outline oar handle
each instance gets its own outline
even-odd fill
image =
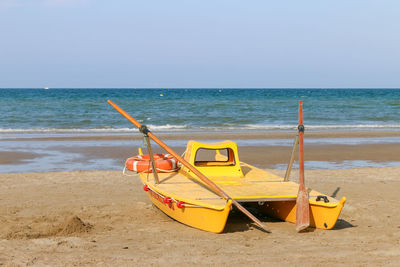
[[[299,141],[299,180],[300,186],[305,186],[304,183],[304,160],[303,141],[304,130],[303,119],[303,102],[301,101],[299,101],[299,123],[298,127]]]
[[[138,128],[142,127],[141,126],[141,124],[127,113],[117,105],[110,100],[108,100],[107,103],[108,103],[115,109]]]

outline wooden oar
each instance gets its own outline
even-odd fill
[[[295,138],[295,139],[291,156],[284,178],[285,183],[286,182],[290,180],[289,179],[292,167],[295,157],[295,153],[296,153],[299,141],[299,135],[297,134]]]
[[[309,203],[309,199],[307,191],[305,186],[304,175],[304,162],[303,143],[303,139],[304,129],[303,120],[302,101],[299,101],[299,123],[298,127],[299,135],[299,189],[296,201],[296,228],[297,232],[303,231],[308,228],[310,224]]]
[[[260,227],[267,232],[269,232],[263,224],[253,215],[235,200],[228,195],[220,188],[216,184],[210,180],[193,166],[173,150],[146,128],[144,131],[146,131],[145,133],[161,147],[174,157],[186,167],[191,171],[201,180],[214,192],[218,195],[227,200],[231,199],[233,205],[234,205]],[[143,130],[142,125],[109,99],[107,102],[138,128]]]

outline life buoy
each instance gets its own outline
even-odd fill
[[[152,168],[149,154],[144,155],[140,155],[126,159],[125,165],[128,170],[140,173],[152,173]],[[178,160],[169,154],[153,154],[155,165],[156,170],[161,173],[170,172],[176,171],[179,167],[178,166]]]

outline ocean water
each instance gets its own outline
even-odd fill
[[[304,100],[304,123],[309,130],[400,130],[400,89],[51,89],[47,90],[42,89],[0,89],[0,134],[6,135],[67,133],[76,134],[84,133],[109,134],[132,132],[135,127],[105,102],[110,99],[139,121],[149,126],[151,130],[159,132],[211,132],[215,131],[244,132],[294,130],[297,124],[298,100]]]
[[[26,172],[82,170],[120,170],[125,159],[109,155],[84,154],[86,150],[93,147],[106,150],[110,148],[141,146],[142,140],[97,140],[30,139],[30,137],[97,135],[116,135],[129,133],[138,134],[135,127],[106,102],[110,99],[142,123],[148,125],[150,129],[156,133],[197,132],[233,132],[296,131],[298,116],[298,101],[303,99],[304,121],[307,131],[370,131],[379,130],[400,131],[400,89],[232,89],[48,89],[40,89],[0,89],[0,135],[1,147],[0,152],[34,152],[36,156],[11,164],[0,163],[0,173],[17,172]],[[327,138],[305,138],[305,145],[347,145],[400,143],[400,137],[386,136],[387,137]],[[390,166],[400,166],[400,161],[390,162],[381,162],[365,161],[355,159],[341,162],[309,161],[305,163],[307,169],[348,168]],[[293,146],[293,139],[238,139],[238,146]],[[167,140],[171,147],[184,147],[186,140]],[[274,168],[285,169],[287,164],[277,164]]]

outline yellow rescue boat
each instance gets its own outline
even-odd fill
[[[299,157],[300,167],[299,184],[284,179],[278,176],[245,163],[240,162],[236,143],[229,141],[225,141],[217,143],[202,143],[194,141],[189,141],[183,158],[170,148],[146,128],[110,100],[111,105],[136,126],[140,129],[147,144],[149,157],[138,157],[137,161],[147,158],[148,168],[139,174],[144,186],[144,189],[152,202],[167,215],[187,225],[210,232],[220,233],[224,230],[230,210],[235,206],[263,229],[266,230],[265,225],[241,205],[244,203],[254,205],[262,212],[285,221],[296,223],[296,230],[301,231],[310,226],[323,229],[332,229],[335,225],[346,200],[344,196],[340,201],[311,189],[306,190],[304,183],[302,150],[303,146],[302,104],[300,101],[299,112]],[[150,144],[150,138],[158,144],[183,165],[179,168],[171,167],[171,170],[161,170],[157,168],[163,164],[156,164],[157,157],[165,160],[171,157],[154,156]],[[131,168],[136,170],[134,161]],[[163,166],[169,166],[166,161]],[[141,167],[145,166],[141,162]]]
[[[289,181],[285,182],[283,178],[245,163],[240,162],[236,143],[229,141],[225,141],[218,143],[202,143],[189,140],[185,154],[184,159],[215,183],[233,199],[240,203],[253,203],[258,206],[259,210],[269,215],[286,221],[296,223],[296,201],[299,184]],[[169,216],[187,225],[207,231],[218,233],[223,232],[233,201],[224,199],[205,186],[188,168],[183,166],[177,171],[166,173],[158,173],[159,184],[154,181],[152,173],[140,173],[140,177],[144,185],[144,189],[152,202],[161,210]],[[310,216],[310,226],[325,229],[333,229],[346,200],[344,196],[340,201],[314,190],[309,190]],[[215,156],[213,160],[206,160],[211,156]]]

